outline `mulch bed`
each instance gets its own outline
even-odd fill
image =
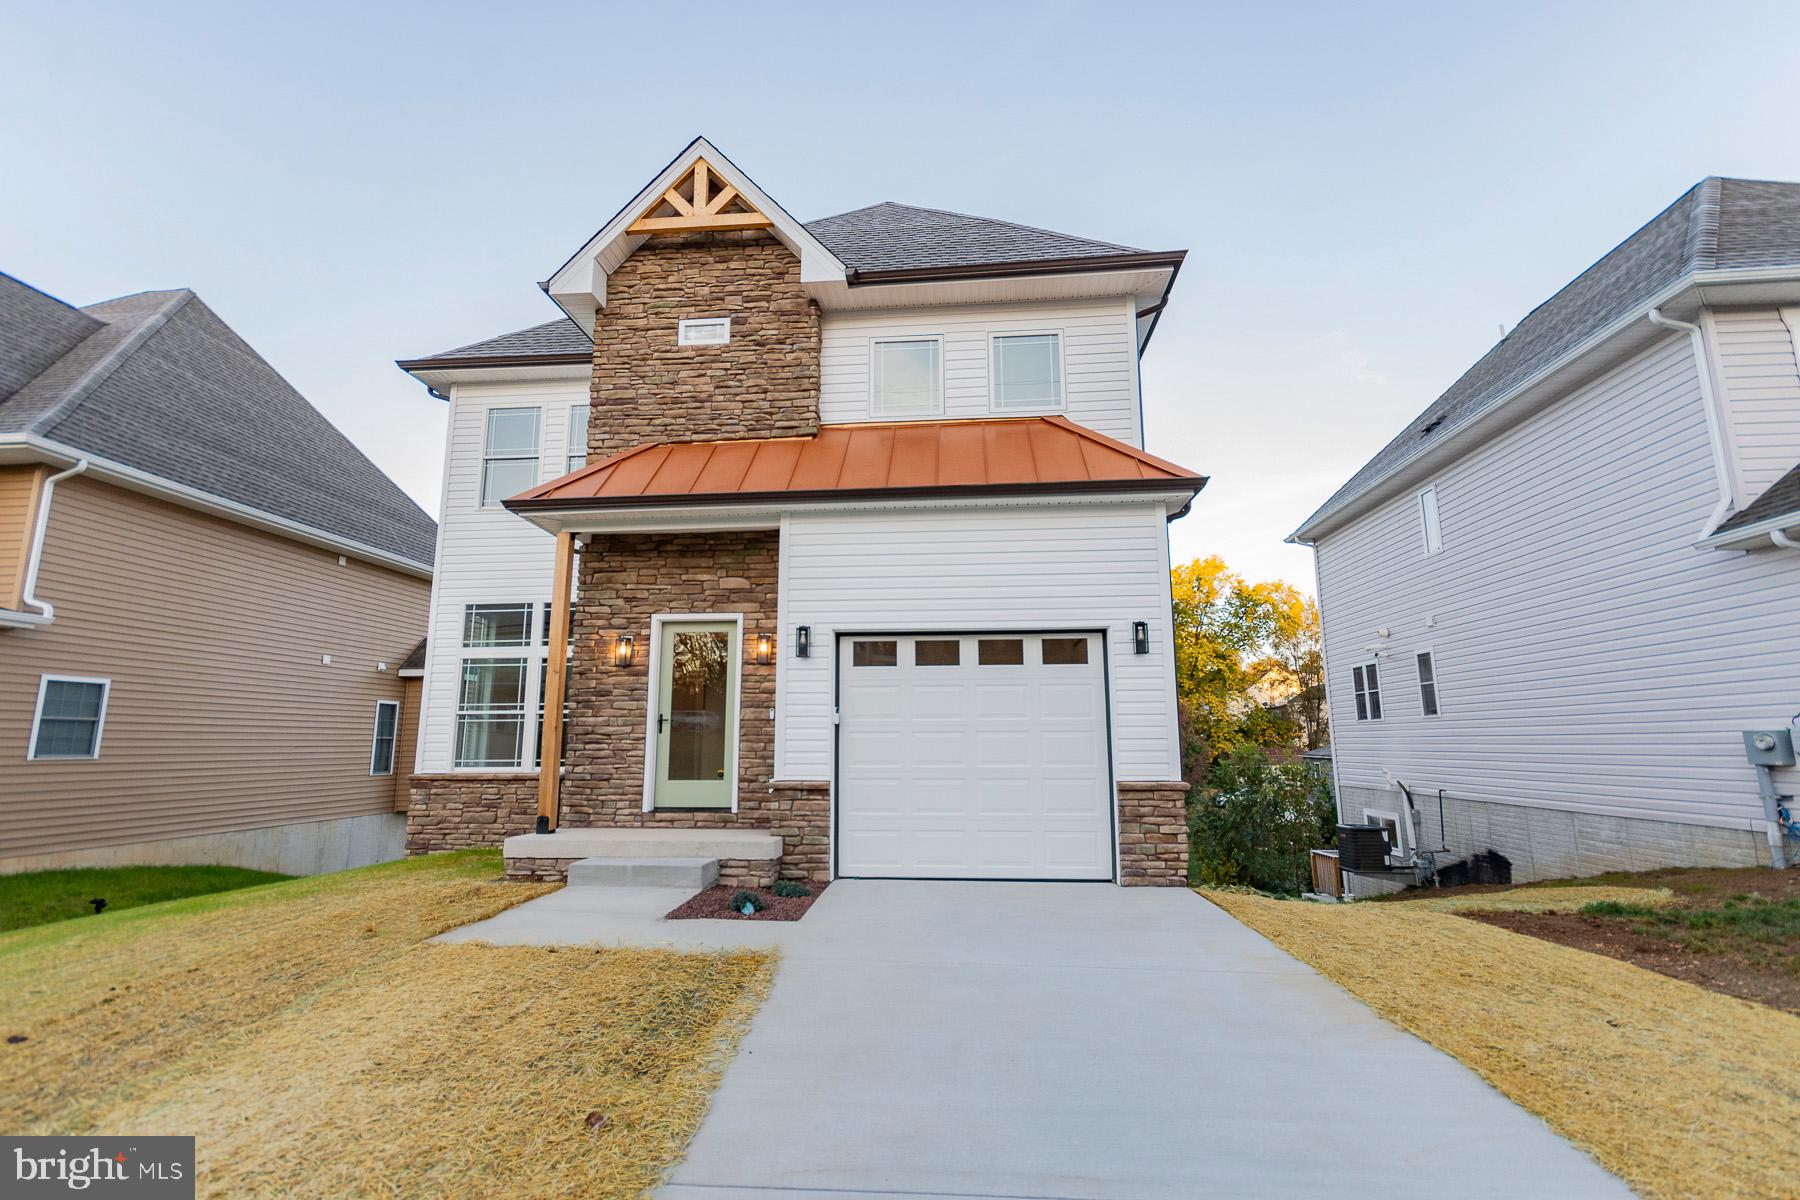
[[[777,897],[769,889],[744,889],[731,885],[717,885],[697,894],[667,914],[668,920],[709,919],[775,921],[796,921],[802,918],[829,884],[808,882],[812,894],[804,897]],[[762,898],[767,906],[747,917],[731,907],[731,898],[741,890],[747,890]]]
[[[1712,990],[1800,1015],[1800,976],[1773,964],[1752,962],[1738,953],[1701,953],[1667,939],[1635,932],[1629,920],[1569,913],[1469,912],[1460,915],[1470,919],[1555,943],[1611,957]]]

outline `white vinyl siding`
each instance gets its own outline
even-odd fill
[[[1755,775],[1744,762],[1741,729],[1784,725],[1797,707],[1793,664],[1800,661],[1800,560],[1783,553],[1728,553],[1694,547],[1695,532],[1717,499],[1711,452],[1689,340],[1673,335],[1489,441],[1439,473],[1440,492],[1455,496],[1455,535],[1438,555],[1420,555],[1417,496],[1404,492],[1320,540],[1317,559],[1338,780],[1346,788],[1388,788],[1388,773],[1418,791],[1444,788],[1453,796],[1606,815],[1761,828]],[[1456,663],[1456,702],[1428,721],[1411,705],[1390,705],[1383,722],[1357,722],[1347,681],[1373,645],[1385,649],[1384,666],[1433,648],[1435,664]]]
[[[1129,299],[823,313],[821,329],[821,421],[833,423],[896,419],[875,411],[871,403],[871,340],[890,337],[942,336],[943,418],[968,419],[1056,410],[1076,423],[1139,447],[1143,444],[1137,390],[1136,324],[1130,300]],[[1062,405],[1057,409],[997,410],[992,401],[992,340],[995,334],[1059,333],[1061,339]]]
[[[1747,506],[1800,460],[1800,367],[1796,364],[1795,333],[1789,322],[1800,323],[1800,308],[1781,310],[1716,310],[1709,313],[1710,338],[1717,360],[1717,381],[1736,478],[1738,507]]]
[[[548,600],[554,560],[554,538],[501,508],[483,508],[479,502],[487,412],[491,407],[541,407],[545,416],[540,438],[543,467],[535,484],[560,473],[572,448],[570,418],[587,397],[586,377],[573,377],[532,383],[460,384],[452,387],[436,575],[434,579],[427,663],[422,692],[416,771],[431,773],[453,770],[466,606],[492,604],[540,605]]]
[[[1180,779],[1170,633],[1170,587],[1165,520],[1160,506],[1140,503],[957,511],[789,515],[784,526],[781,560],[776,771],[782,779],[831,779],[833,679],[836,632],[984,632],[1008,630],[1103,630],[1106,638],[1115,772],[1120,780],[1153,781]],[[790,650],[795,625],[811,626],[811,657],[798,660]],[[1137,619],[1150,624],[1149,654],[1133,654],[1130,625]]]

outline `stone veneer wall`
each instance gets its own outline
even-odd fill
[[[538,779],[537,774],[482,774],[415,775],[411,780],[411,799],[406,818],[406,854],[413,855],[445,850],[499,845],[506,836],[532,832],[535,826]]]
[[[1185,802],[1189,785],[1179,781],[1167,782],[1118,782],[1121,883],[1126,886],[1185,886],[1188,881],[1188,849]]]
[[[580,558],[580,585],[572,616],[575,651],[570,677],[570,710],[561,796],[561,827],[733,828],[767,830],[783,837],[782,875],[793,878],[828,879],[829,787],[825,782],[773,780],[775,665],[754,662],[757,635],[770,635],[779,654],[776,601],[779,535],[776,531],[602,536],[594,539]],[[743,614],[743,640],[737,736],[738,811],[677,810],[645,813],[642,804],[646,746],[646,708],[650,670],[650,619],[655,613]],[[612,653],[619,634],[632,634],[637,651],[630,667],[616,667]]]
[[[590,461],[649,442],[800,436],[816,433],[819,424],[820,320],[818,308],[801,286],[799,258],[766,232],[747,231],[650,238],[608,278],[606,304],[596,317],[589,431]],[[732,337],[724,346],[678,346],[678,321],[705,317],[730,317]]]

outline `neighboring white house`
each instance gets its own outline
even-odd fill
[[[1339,810],[1345,822],[1392,824],[1402,843],[1389,861],[1407,867],[1421,851],[1449,860],[1491,849],[1507,857],[1517,880],[1672,866],[1751,865],[1784,857],[1778,815],[1800,783],[1791,765],[1760,774],[1747,756],[1746,731],[1772,734],[1767,756],[1780,764],[1800,703],[1800,295],[1800,185],[1707,178],[1533,312],[1310,517],[1290,539],[1315,547]],[[1407,873],[1360,879],[1362,892],[1397,886]]]
[[[566,318],[401,365],[450,404],[448,450],[412,813],[413,850],[495,842],[533,828],[696,827],[780,834],[783,874],[1181,881],[1186,871],[1166,532],[1206,480],[1145,453],[1137,366],[1183,257],[890,202],[801,225],[715,148],[697,139],[543,284]],[[543,720],[554,600],[561,589],[558,536],[575,556],[566,742]],[[686,696],[681,679],[705,677],[714,644],[724,649],[723,674]],[[561,754],[559,779],[539,789],[538,758]]]

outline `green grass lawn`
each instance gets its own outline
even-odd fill
[[[95,914],[93,899],[105,899],[104,914],[160,902],[250,887],[292,878],[286,875],[227,866],[146,866],[68,869],[0,875],[0,932]]]

